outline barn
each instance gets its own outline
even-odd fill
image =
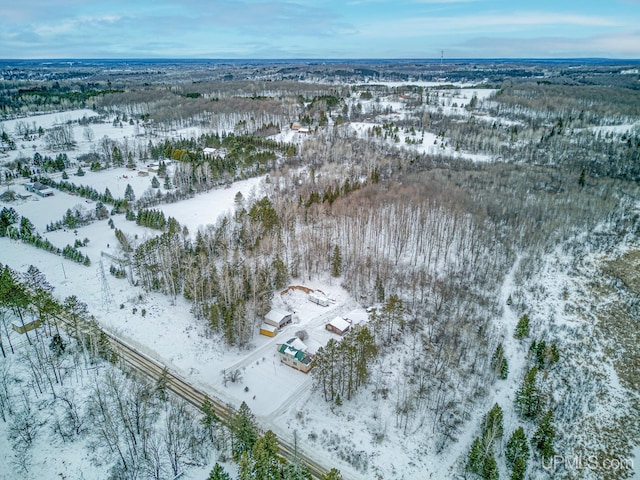
[[[341,336],[348,332],[352,324],[347,320],[341,317],[337,316],[326,325],[326,329]]]
[[[292,323],[292,313],[286,311],[275,309],[270,310],[264,318],[264,323],[275,327],[279,329],[287,325]]]

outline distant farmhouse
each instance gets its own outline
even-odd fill
[[[30,192],[35,193],[42,197],[48,197],[54,195],[54,190],[51,188],[39,182],[35,182],[31,183],[27,183],[24,185],[26,190]]]
[[[304,373],[308,373],[314,365],[315,357],[307,353],[307,347],[298,337],[294,337],[282,344],[278,344],[277,347],[281,362]]]

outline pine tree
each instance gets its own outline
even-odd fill
[[[133,189],[130,184],[127,184],[124,195],[125,200],[131,202],[135,201],[135,194]]]
[[[484,458],[484,454],[480,437],[476,437],[473,442],[468,455],[467,460],[466,469],[471,472],[480,475],[483,470]]]
[[[312,476],[308,468],[298,463],[286,466],[283,472],[284,475],[283,480],[312,480]],[[325,479],[324,475],[322,478]]]
[[[508,378],[508,374],[509,370],[508,363],[506,358],[502,358],[502,360],[500,370],[500,377],[502,380],[506,380]]]
[[[232,448],[232,453],[235,460],[239,459],[243,453],[251,451],[258,438],[258,428],[254,416],[245,402],[242,402],[241,406],[229,426],[233,437]]]
[[[385,300],[385,292],[384,285],[379,276],[376,276],[375,287],[378,302],[384,302]]]
[[[220,420],[216,414],[213,406],[209,398],[205,398],[205,399],[201,408],[203,415],[202,419],[200,421],[208,435],[211,441],[213,441],[213,435],[216,425],[219,424]]]
[[[481,428],[484,436],[488,438],[493,442],[496,438],[501,438],[503,434],[503,412],[501,407],[496,403],[488,413],[484,416]]]
[[[332,469],[321,477],[321,480],[343,480],[343,478],[339,470],[332,468]]]
[[[523,427],[521,426],[513,432],[506,445],[505,450],[505,456],[508,467],[514,467],[517,459],[522,459],[526,462],[529,457],[529,449]]]
[[[342,257],[340,249],[338,245],[336,245],[333,250],[331,261],[331,273],[333,277],[340,277],[342,270]]]
[[[498,480],[499,474],[497,464],[493,452],[490,452],[486,458],[484,462],[481,476],[485,480]]]
[[[530,328],[529,323],[529,318],[527,314],[523,314],[520,318],[513,336],[517,339],[522,339],[529,336],[529,330]]]
[[[553,425],[554,417],[553,413],[550,409],[544,415],[539,422],[538,427],[532,438],[532,443],[539,451],[544,460],[549,460],[554,454],[553,442],[555,437],[555,428]]]
[[[256,441],[252,449],[252,456],[254,464],[253,471],[254,478],[266,480],[280,480],[280,467],[278,457],[278,451],[277,438],[273,432],[269,430],[261,437]]]
[[[154,176],[151,181],[151,187],[155,189],[160,187],[160,184],[158,178],[155,176]]]
[[[223,469],[224,468],[217,463],[216,463],[209,476],[207,480],[231,480],[231,478],[229,474]]]
[[[239,471],[237,479],[240,480],[256,480],[256,478],[253,474],[253,462],[248,452],[245,451],[240,454],[238,462],[239,464]]]
[[[536,377],[539,369],[534,365],[524,376],[522,384],[516,393],[516,405],[521,415],[525,418],[533,418],[538,414],[540,407],[540,394],[536,384]]]
[[[526,460],[519,456],[515,461],[512,468],[512,472],[509,480],[524,480],[526,472]]]
[[[504,351],[502,343],[499,343],[495,349],[491,359],[491,366],[495,371],[499,372],[501,368],[502,364],[502,360],[504,359]]]
[[[274,287],[277,289],[281,289],[285,287],[289,279],[289,276],[286,265],[282,260],[278,254],[272,262],[272,268],[275,273],[274,276]]]

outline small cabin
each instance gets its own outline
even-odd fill
[[[264,323],[275,327],[280,329],[287,325],[292,323],[292,313],[281,310],[273,309],[267,313],[264,318]]]
[[[34,321],[21,325],[12,324],[12,326],[13,330],[20,334],[23,334],[29,331],[31,331],[41,326],[43,321],[39,320],[34,320]]]
[[[351,327],[351,323],[347,320],[341,317],[337,316],[326,325],[326,329],[332,332],[341,336],[348,332]]]

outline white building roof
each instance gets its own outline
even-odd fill
[[[272,309],[265,315],[265,319],[270,320],[276,322],[280,322],[286,317],[291,315],[291,313],[286,311],[276,309]]]
[[[342,332],[344,332],[349,329],[350,325],[351,324],[341,317],[338,316],[333,319],[329,324],[330,325],[336,329]]]
[[[286,342],[286,344],[295,349],[301,351],[305,352],[307,351],[307,347],[303,341],[296,337],[293,337]]]

